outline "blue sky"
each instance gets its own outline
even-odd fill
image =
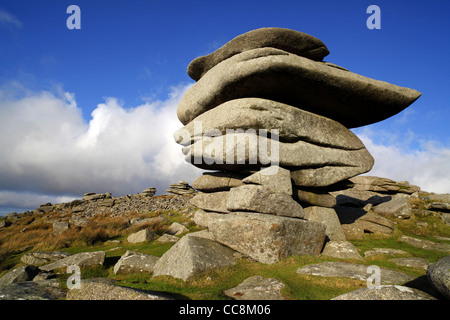
[[[186,74],[186,67],[193,58],[210,53],[238,35],[257,28],[271,26],[288,28],[311,34],[324,42],[330,51],[325,60],[342,66],[356,73],[421,91],[422,97],[401,113],[382,122],[353,130],[366,145],[376,162],[371,174],[414,183],[429,191],[450,193],[450,99],[449,95],[450,45],[448,34],[450,27],[450,2],[442,0],[418,1],[282,1],[157,1],[131,0],[87,1],[83,0],[61,1],[1,0],[0,5],[0,159],[0,214],[34,208],[45,202],[59,202],[81,197],[85,192],[111,192],[116,196],[139,192],[149,186],[157,187],[159,193],[164,193],[169,184],[182,179],[191,182],[201,172],[184,162],[179,146],[174,143],[171,134],[181,125],[176,118],[176,106],[181,96],[195,82]],[[73,3],[81,8],[81,30],[70,30],[66,27],[67,7]],[[381,30],[370,30],[366,27],[367,7],[374,4],[381,8]]]

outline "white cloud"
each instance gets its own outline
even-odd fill
[[[56,202],[61,200],[60,196],[66,196],[65,201],[74,195],[79,198],[86,192],[110,192],[117,196],[141,191],[147,187],[156,187],[158,193],[164,193],[169,184],[181,180],[192,182],[202,171],[185,162],[180,146],[174,142],[173,133],[182,126],[176,115],[176,109],[180,99],[189,86],[174,87],[167,100],[148,102],[134,108],[126,108],[114,98],[108,98],[93,111],[89,123],[83,120],[81,111],[77,106],[74,95],[67,93],[56,95],[48,92],[34,93],[18,99],[7,99],[0,93],[0,148],[0,197],[0,206],[36,207],[43,202]],[[26,193],[26,201],[20,197]]]
[[[377,133],[373,132],[369,129],[367,130],[362,130],[357,134],[364,144],[375,160],[375,165],[367,175],[371,175],[383,177],[399,181],[407,181],[412,184],[420,186],[422,190],[429,192],[442,193],[450,193],[450,148],[433,141],[419,141],[419,149],[410,149],[406,147],[408,141],[411,141],[411,137],[415,135],[411,132],[405,132],[404,137],[396,137],[388,144],[381,144],[376,142]],[[388,135],[385,131],[382,135]]]
[[[5,23],[12,26],[20,28],[22,27],[22,23],[20,20],[10,13],[0,8],[0,23]]]

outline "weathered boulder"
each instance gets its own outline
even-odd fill
[[[257,98],[241,98],[225,102],[201,114],[174,134],[175,142],[186,146],[204,136],[214,136],[223,135],[231,131],[237,132],[251,129],[256,131],[263,130],[268,131],[277,130],[280,141],[287,142],[296,142],[300,140],[323,146],[330,146],[341,149],[354,150],[364,148],[363,144],[357,136],[340,123],[331,119],[285,104],[272,100]]]
[[[305,219],[312,221],[319,222],[325,225],[326,229],[325,233],[327,237],[331,240],[335,240],[339,241],[346,240],[345,235],[338,217],[334,209],[322,207],[314,206],[312,207],[308,207],[304,209],[305,215]]]
[[[274,48],[259,48],[237,54],[221,62],[207,72],[197,83],[193,85],[181,99],[177,112],[180,122],[186,124],[202,113],[230,100],[247,97],[255,97],[268,99],[299,107],[305,110],[336,120],[348,128],[363,126],[383,120],[396,114],[404,109],[417,99],[421,94],[415,90],[401,87],[382,81],[372,79],[338,68]]]
[[[412,257],[408,257],[404,258],[397,258],[389,259],[389,261],[394,263],[397,265],[401,266],[405,266],[415,268],[421,268],[427,270],[427,269],[430,264],[428,260],[424,258]]]
[[[336,198],[329,193],[325,191],[314,190],[308,189],[310,190],[303,190],[295,188],[294,191],[294,198],[298,199],[299,203],[305,203],[314,206],[318,206],[323,207],[332,208],[337,205]]]
[[[216,242],[203,238],[192,236],[182,238],[158,260],[154,267],[153,276],[168,275],[187,281],[192,276],[211,269],[227,266],[235,263],[234,251]]]
[[[57,252],[32,252],[24,254],[21,258],[21,262],[30,265],[38,266],[50,263],[67,257],[71,255],[69,253],[56,251]]]
[[[179,235],[186,232],[189,232],[189,229],[185,226],[179,223],[175,222],[171,224],[166,232],[167,234],[172,235]]]
[[[292,184],[289,171],[283,168],[276,166],[272,166],[261,170],[247,177],[242,180],[245,184],[255,184],[263,186],[273,192],[280,193],[285,193],[289,195],[293,195],[292,188]]]
[[[321,255],[342,259],[351,259],[364,260],[358,251],[350,242],[346,241],[330,241],[326,243]]]
[[[141,272],[145,272],[152,273],[154,268],[154,266],[159,259],[159,257],[152,256],[150,255],[127,250],[125,254],[121,256],[121,257],[115,265],[113,269],[115,274],[124,274]]]
[[[374,213],[384,216],[393,217],[402,219],[406,219],[410,218],[412,213],[412,209],[408,199],[404,198],[395,198],[395,199],[376,205],[373,209]]]
[[[38,268],[32,265],[27,265],[25,266],[19,267],[10,271],[0,278],[0,286],[3,286],[18,282],[29,281],[30,281],[38,274],[39,270]]]
[[[191,145],[183,148],[185,160],[202,169],[211,169],[237,171],[246,170],[246,171],[257,170],[262,166],[275,161],[282,167],[287,169],[291,172],[291,176],[296,186],[317,187],[322,187],[331,185],[353,176],[367,172],[372,168],[374,161],[369,152],[364,148],[353,150],[340,149],[329,146],[322,146],[303,141],[299,141],[291,143],[278,141],[250,132],[243,133],[231,133],[206,139],[198,140]]]
[[[326,226],[320,223],[293,218],[257,213],[245,212],[235,212],[227,214],[217,214],[208,216],[208,228],[214,236],[215,240],[262,263],[275,263],[284,258],[294,255],[318,255],[322,249],[325,238],[325,232]]]
[[[265,28],[256,29],[240,35],[228,42],[223,46],[212,53],[208,55],[196,58],[188,65],[187,72],[191,78],[197,81],[210,69],[222,61],[242,52],[257,48],[268,47],[277,48],[314,60],[321,60],[330,53],[324,43],[311,35],[293,30],[282,28],[269,27]]]
[[[421,291],[417,289],[404,286],[394,285],[383,285],[379,286],[375,286],[374,288],[363,288],[340,295],[331,300],[436,300],[436,298],[432,296],[425,292]]]
[[[156,234],[154,233],[149,229],[144,229],[130,235],[127,237],[127,241],[131,243],[137,243],[151,241],[155,239],[156,238]]]
[[[373,273],[368,271],[368,265],[358,264],[346,262],[324,262],[316,264],[307,265],[298,269],[296,272],[299,274],[303,274],[326,277],[341,277],[355,279],[363,281],[367,281],[367,278],[371,276]],[[381,284],[403,284],[414,279],[412,276],[396,271],[380,267],[380,278]]]
[[[361,240],[365,232],[369,233],[382,234],[391,237],[393,236],[394,226],[393,222],[385,217],[379,216],[372,211],[366,211],[362,208],[357,208],[341,206],[336,206],[334,209],[338,216],[343,230],[347,240]]]
[[[80,289],[73,289],[68,292],[66,298],[68,300],[173,300],[174,298],[164,293],[156,291],[141,290],[115,285],[113,280],[100,278],[98,279],[91,279],[81,280],[81,284]]]
[[[218,219],[220,219],[221,213],[211,212],[203,210],[199,210],[195,213],[194,218],[194,222],[198,225],[202,227],[209,228],[210,224]]]
[[[370,250],[368,250],[364,253],[364,257],[367,258],[368,258],[380,255],[387,255],[391,256],[400,255],[404,256],[411,255],[407,252],[402,250],[389,248],[374,248]]]
[[[72,255],[62,259],[56,261],[46,265],[40,266],[39,269],[46,271],[52,271],[56,269],[63,268],[68,266],[75,265],[81,267],[91,266],[98,265],[103,265],[105,258],[105,251],[96,251],[94,252],[84,252]]]
[[[4,286],[0,286],[0,300],[59,300],[64,299],[66,295],[65,291],[59,288],[59,284],[56,279],[50,280],[31,281],[14,283]]]
[[[399,242],[403,242],[413,246],[419,248],[427,250],[432,250],[444,252],[450,252],[450,246],[449,244],[433,242],[433,241],[416,238],[403,235],[399,238]]]
[[[433,202],[429,204],[428,203],[427,208],[428,210],[441,211],[446,212],[450,212],[450,203],[437,202]]]
[[[232,188],[228,193],[226,205],[227,210],[232,211],[248,211],[289,217],[302,218],[304,217],[303,209],[289,194],[282,192],[274,192],[268,187],[260,185],[243,185],[243,186]]]
[[[204,210],[217,212],[228,213],[227,207],[228,191],[219,191],[221,192],[205,193],[200,193],[196,195],[190,200],[190,204]]]
[[[210,192],[227,191],[231,188],[243,185],[242,179],[245,178],[245,175],[241,175],[237,173],[227,172],[206,172],[201,176],[196,179],[193,183],[193,187],[198,190],[204,192]]]
[[[430,265],[427,270],[427,278],[431,285],[437,290],[445,297],[450,300],[450,255],[440,259],[436,262]]]
[[[166,233],[157,239],[156,241],[162,243],[175,243],[181,238],[175,237],[177,236],[171,235]]]
[[[272,278],[265,278],[261,276],[253,276],[246,279],[241,283],[235,287],[224,291],[225,295],[236,300],[286,300],[281,293],[281,291],[285,286],[284,284],[276,279]]]

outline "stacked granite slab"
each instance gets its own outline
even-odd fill
[[[196,216],[197,223],[208,228],[216,241],[262,262],[271,263],[290,255],[319,254],[323,246],[326,228],[323,222],[306,220],[310,214],[299,205],[315,205],[319,202],[325,207],[333,207],[336,199],[328,192],[338,189],[350,178],[369,171],[374,164],[374,160],[363,144],[349,129],[381,121],[400,112],[421,96],[418,91],[361,76],[339,66],[321,60],[330,53],[322,41],[305,33],[279,28],[261,28],[238,36],[211,54],[194,59],[188,67],[188,74],[197,82],[183,95],[176,114],[184,126],[175,133],[175,140],[182,145],[186,160],[199,168],[216,171],[206,173],[194,181],[193,187],[201,192],[190,201],[201,209]]]
[[[179,181],[179,182],[174,184],[170,184],[170,188],[166,190],[166,192],[178,195],[191,194],[195,193],[195,191],[187,182],[183,181]]]

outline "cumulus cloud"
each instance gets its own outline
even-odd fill
[[[403,137],[393,136],[390,143],[383,143],[377,142],[376,138],[379,133],[371,131],[370,129],[366,129],[355,132],[375,159],[375,165],[367,175],[371,175],[389,178],[398,181],[407,181],[412,184],[420,186],[422,190],[429,192],[440,193],[450,193],[450,148],[439,144],[438,142],[421,140],[418,148],[412,149],[408,148],[408,142],[415,136],[412,132],[406,131]],[[389,133],[383,132],[384,140]]]
[[[190,85],[173,87],[167,100],[147,102],[139,106],[128,108],[114,98],[108,98],[93,111],[89,123],[83,119],[81,109],[76,105],[75,95],[65,92],[57,94],[48,92],[30,93],[20,98],[8,98],[0,92],[0,155],[0,206],[24,208],[32,208],[46,202],[58,202],[62,199],[79,198],[86,192],[110,192],[117,196],[139,192],[148,187],[156,187],[158,193],[164,193],[169,184],[182,180],[192,182],[202,171],[185,162],[180,146],[174,142],[173,133],[182,126],[176,116],[176,109],[180,99]]]
[[[22,26],[22,22],[16,17],[12,14],[0,8],[0,23],[1,23],[14,26],[14,27],[21,28]]]

